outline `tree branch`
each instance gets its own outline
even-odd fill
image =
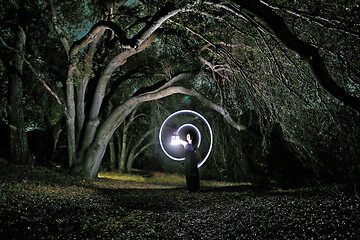
[[[194,69],[196,70],[183,72],[176,74],[176,76],[169,80],[170,81],[164,80],[160,81],[150,86],[144,87],[139,89],[135,92],[133,96],[137,96],[142,94],[146,94],[160,91],[165,88],[170,86],[176,82],[177,82],[185,78],[189,77],[194,74],[197,74],[199,71],[199,69]]]
[[[258,0],[251,1],[243,0],[234,0],[232,1],[253,14],[263,21],[267,26],[285,46],[294,51],[307,61],[312,70],[312,72],[320,85],[333,96],[344,103],[345,105],[350,107],[359,113],[360,113],[360,99],[351,95],[342,88],[338,86],[327,70],[324,60],[321,56],[318,49],[308,43],[303,41],[293,34],[287,26],[282,18],[274,12],[267,6],[263,4]],[[240,12],[242,10],[236,10]]]
[[[280,6],[274,6],[266,2],[261,0],[260,2],[270,8],[276,10],[283,10],[291,15],[292,15],[305,20],[309,22],[317,24],[317,25],[331,29],[335,31],[340,31],[347,34],[357,37],[360,37],[360,33],[359,32],[355,30],[355,31],[341,27],[340,24],[341,23],[339,20],[333,21],[335,20],[328,19],[319,15],[313,14],[312,13],[295,10],[293,10]]]
[[[197,91],[178,86],[172,86],[159,91],[155,91],[150,93],[146,93],[141,95],[132,97],[125,102],[121,105],[116,108],[113,112],[104,122],[100,128],[97,137],[100,138],[104,137],[103,134],[108,134],[109,131],[113,133],[121,122],[121,120],[126,118],[129,113],[128,109],[133,109],[137,105],[141,103],[160,99],[174,94],[182,94],[196,97],[206,106],[220,113],[224,118],[226,122],[239,131],[247,129],[244,125],[236,123],[232,118],[228,111],[223,107],[215,103],[208,99]],[[111,130],[108,130],[110,125]]]
[[[62,29],[60,25],[57,20],[57,17],[53,2],[53,0],[49,0],[49,4],[50,10],[52,17],[52,21],[55,29],[58,34],[63,45],[65,50],[68,57],[69,59],[69,53],[70,47],[66,39]]]
[[[137,46],[143,42],[146,39],[165,22],[165,21],[178,14],[178,13],[192,11],[192,8],[201,2],[200,0],[196,0],[191,5],[190,3],[185,5],[184,6],[176,9],[174,4],[169,2],[165,4],[165,6],[160,9],[152,18],[141,31],[132,38],[136,43]]]
[[[31,71],[36,77],[36,78],[45,88],[56,100],[58,103],[63,109],[64,114],[67,115],[68,113],[66,105],[63,102],[57,94],[49,87],[45,81],[40,75],[39,73],[25,57],[24,55],[23,58],[24,61],[28,66]],[[4,47],[11,51],[15,52],[19,54],[20,54],[19,50],[12,47],[6,44],[2,37],[0,35],[0,41]],[[18,71],[16,72],[21,75]]]

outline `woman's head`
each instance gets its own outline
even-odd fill
[[[192,141],[193,137],[189,132],[187,135],[187,140],[190,144]]]

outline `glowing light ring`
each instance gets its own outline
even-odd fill
[[[176,134],[178,134],[183,127],[191,127],[195,129],[197,133],[199,141],[198,139],[197,149],[198,147],[199,149],[201,142],[201,134],[199,130],[195,125],[191,124],[183,124],[183,125],[179,127]]]
[[[170,155],[165,149],[162,143],[162,136],[161,138],[163,128],[167,121],[169,120],[173,117],[179,114],[191,114],[197,116],[206,124],[209,131],[210,139],[210,144],[209,149],[206,155],[202,160],[201,162],[197,164],[199,169],[204,163],[205,163],[210,154],[212,148],[213,142],[213,135],[212,130],[209,123],[208,122],[202,115],[194,111],[190,110],[181,110],[173,113],[169,116],[165,120],[161,126],[159,133],[159,139],[160,145],[164,153],[170,158],[177,161],[181,161],[185,159],[186,158],[176,158]]]

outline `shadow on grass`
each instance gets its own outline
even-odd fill
[[[261,190],[257,187],[253,185],[236,185],[234,186],[228,186],[216,187],[218,186],[212,187],[201,187],[199,192],[205,192],[203,193],[214,192],[246,192],[251,190],[252,191],[257,191]]]

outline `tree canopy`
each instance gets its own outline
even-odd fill
[[[359,2],[355,0],[343,2],[333,1],[277,1],[241,0],[223,1],[189,0],[159,1],[155,0],[91,1],[40,1],[24,1],[23,5],[16,1],[2,5],[1,68],[10,71],[12,64],[7,55],[20,53],[11,43],[17,26],[25,27],[27,39],[23,55],[25,65],[21,79],[31,78],[31,85],[41,84],[54,100],[65,119],[69,165],[74,173],[90,177],[96,176],[108,143],[115,132],[139,104],[168,97],[174,94],[191,95],[201,106],[215,110],[228,124],[248,137],[257,140],[251,143],[262,147],[251,150],[251,145],[241,136],[235,153],[220,152],[215,156],[229,163],[240,162],[243,169],[254,169],[254,162],[259,166],[267,161],[265,156],[275,148],[274,143],[279,137],[285,144],[281,149],[292,152],[297,160],[323,177],[341,175],[346,180],[357,181],[355,176],[359,171],[357,160],[359,153],[358,143],[360,103],[359,78]],[[13,17],[13,12],[26,14],[26,24],[19,24]],[[223,143],[236,145],[237,141],[220,132],[218,137],[224,137]],[[56,122],[60,118],[51,116],[52,121]]]

